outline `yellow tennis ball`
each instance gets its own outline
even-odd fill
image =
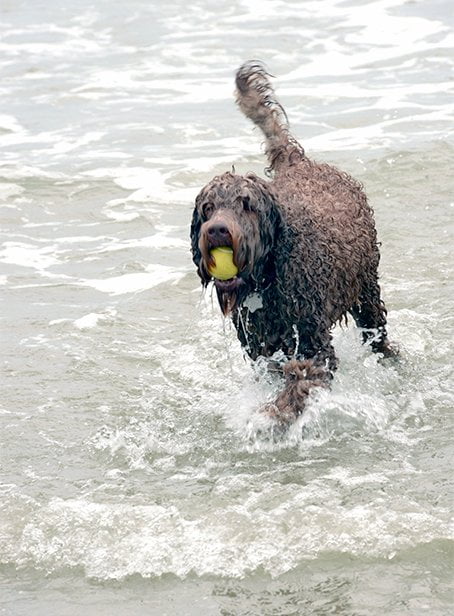
[[[229,247],[218,247],[211,250],[210,253],[215,261],[215,265],[209,268],[209,271],[212,276],[220,280],[228,280],[234,277],[238,274],[238,269],[233,261],[233,250]]]

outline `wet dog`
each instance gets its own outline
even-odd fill
[[[361,185],[347,174],[330,165],[313,162],[289,130],[286,113],[276,98],[265,67],[255,61],[243,65],[236,74],[236,98],[241,111],[264,133],[271,181],[266,181],[251,173],[240,175],[228,172],[211,180],[197,196],[191,224],[192,253],[202,285],[206,286],[213,278],[214,257],[212,251],[220,247],[232,248],[236,275],[226,280],[213,279],[222,313],[231,316],[241,344],[253,361],[261,356],[272,358],[278,351],[285,360],[280,364],[284,379],[284,386],[274,402],[263,410],[285,425],[303,412],[309,393],[314,386],[328,385],[337,366],[331,333],[332,326],[351,314],[362,331],[363,341],[369,343],[373,351],[389,355],[396,353],[387,338],[385,307],[380,295],[377,270],[380,258],[372,210]]]

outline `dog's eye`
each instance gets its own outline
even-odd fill
[[[244,211],[252,211],[253,208],[251,207],[250,198],[251,197],[247,196],[242,198],[242,204]]]
[[[204,218],[208,219],[212,214],[214,209],[214,205],[210,203],[207,203],[202,206],[202,214]]]

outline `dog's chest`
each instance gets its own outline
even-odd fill
[[[250,356],[255,359],[259,356],[271,357],[276,351],[282,351],[288,355],[294,353],[296,345],[294,330],[291,325],[282,320],[280,312],[282,308],[271,293],[262,294],[254,292],[247,296],[234,317],[234,322],[240,342]]]

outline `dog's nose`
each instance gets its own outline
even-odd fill
[[[211,224],[207,230],[207,234],[210,241],[217,244],[220,242],[224,242],[228,244],[231,242],[231,235],[229,230],[227,226],[220,222]]]

